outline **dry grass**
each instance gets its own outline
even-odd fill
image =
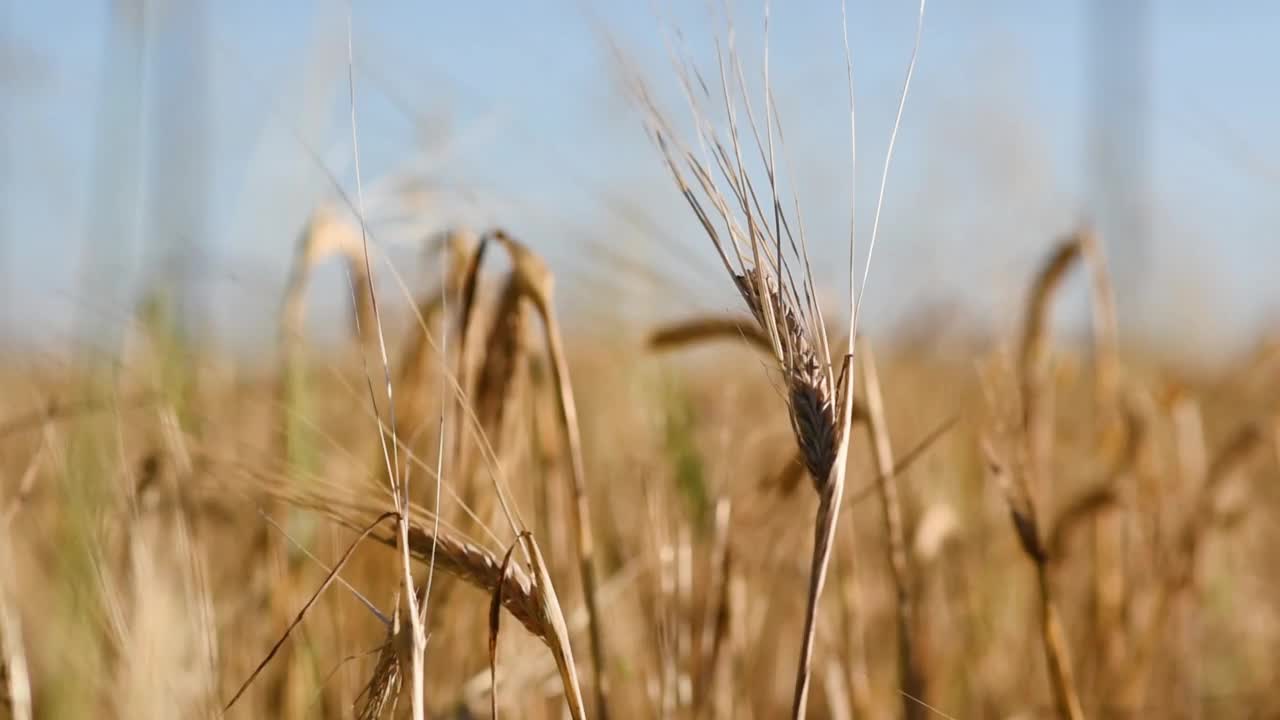
[[[1280,640],[1280,581],[1268,569],[1280,547],[1276,504],[1280,473],[1280,388],[1272,350],[1213,374],[1180,371],[1121,343],[1102,239],[1085,230],[1058,242],[1028,286],[1021,328],[969,356],[905,354],[857,334],[860,295],[852,276],[844,334],[830,336],[801,223],[798,199],[786,199],[785,148],[766,73],[763,102],[753,107],[734,47],[717,49],[719,96],[695,69],[675,61],[697,140],[686,145],[641,82],[633,88],[671,176],[723,267],[722,288],[737,295],[741,316],[703,315],[652,328],[593,327],[567,308],[613,300],[560,282],[538,251],[543,239],[458,229],[439,237],[432,283],[400,289],[411,320],[397,328],[376,296],[366,233],[326,207],[305,222],[280,313],[280,358],[258,364],[191,349],[171,325],[140,319],[147,331],[113,360],[115,371],[11,358],[0,379],[0,718],[274,717],[770,718],[774,717],[1280,717],[1273,662]],[[350,347],[327,355],[313,351],[303,332],[309,276],[331,255],[346,263],[353,317]],[[1050,323],[1054,300],[1077,265],[1089,271],[1094,328],[1087,354],[1060,342]],[[510,267],[493,273],[490,261],[501,251]],[[705,356],[671,352],[704,344]],[[829,573],[836,597],[821,603]]]
[[[149,368],[133,366],[115,389],[121,403],[76,400],[71,372],[12,385],[27,401],[6,417],[25,418],[3,437],[9,534],[6,593],[20,629],[34,717],[121,716],[137,711],[141,697],[197,717],[228,699],[323,580],[326,570],[284,545],[275,552],[253,540],[263,529],[260,507],[294,530],[312,528],[308,548],[320,558],[336,558],[355,536],[349,531],[389,507],[372,465],[376,424],[359,403],[359,367],[313,362],[305,379],[312,402],[305,418],[319,445],[312,466],[291,472],[270,437],[279,413],[270,372],[237,380],[203,369],[189,400],[198,423],[173,429],[165,398],[140,405],[129,400],[152,392]],[[791,691],[774,680],[794,671],[795,638],[803,624],[806,533],[798,532],[814,501],[759,487],[794,455],[778,396],[753,355],[728,346],[713,354],[714,371],[680,355],[644,360],[637,347],[602,348],[566,348],[578,393],[586,484],[594,500],[601,606],[616,664],[610,709],[625,716],[662,716],[664,663],[673,666],[672,716],[774,716],[791,710]],[[1280,540],[1271,529],[1277,473],[1271,408],[1280,387],[1241,372],[1210,381],[1186,378],[1172,401],[1159,395],[1171,373],[1133,359],[1124,364],[1127,388],[1157,399],[1136,409],[1114,453],[1101,457],[1090,428],[1092,376],[1054,372],[1054,499],[1040,507],[1045,568],[1081,704],[1089,716],[1189,715],[1193,702],[1227,717],[1248,706],[1274,712],[1264,663],[1277,637],[1263,619],[1274,613],[1275,584],[1260,568]],[[962,419],[909,464],[895,463],[893,484],[912,499],[902,505],[918,662],[930,679],[920,699],[956,718],[1038,711],[1053,702],[1052,683],[1028,671],[1026,639],[1042,623],[1008,519],[983,490],[979,436],[983,383],[962,365],[882,353],[877,364],[886,428],[896,449],[926,438],[951,414]],[[498,708],[507,716],[552,717],[564,707],[564,686],[532,569],[520,551],[504,574],[501,560],[515,538],[450,501],[436,543],[436,568],[461,584],[434,599],[426,668],[428,699],[434,715],[466,703],[474,714],[490,712],[486,609],[499,586],[505,614],[496,666]],[[880,475],[874,444],[858,434],[848,458],[853,486],[874,488],[862,503],[849,504],[833,571],[838,592],[816,634],[814,716],[834,715],[841,703],[857,713],[901,713],[898,592],[875,478]],[[335,582],[228,716],[340,717],[395,705],[385,652],[391,631]],[[1116,628],[1125,674],[1102,682],[1085,663],[1104,647],[1091,616],[1094,577],[1085,530],[1102,515],[1139,523],[1117,559],[1126,570],[1127,610]],[[501,469],[515,507],[533,508],[571,472],[567,454],[537,452],[534,405],[518,402],[502,406],[512,431]],[[553,532],[546,522],[571,527],[572,494],[551,494],[545,517],[530,529],[545,553],[564,607],[564,644],[581,653],[589,643],[573,533]],[[340,577],[377,602],[390,602],[398,584],[385,549],[358,547]],[[932,557],[917,552],[925,508],[954,507],[956,527]],[[672,446],[668,384],[674,381],[693,415]],[[416,515],[411,538],[417,567],[430,551],[431,525]],[[211,657],[184,670],[157,661],[209,646]],[[1154,495],[1143,479],[1162,468],[1187,479]],[[659,603],[662,545],[672,548],[672,593]],[[1185,617],[1197,617],[1196,659],[1182,651]],[[189,548],[176,556],[169,548],[179,519],[188,526]],[[14,631],[5,629],[7,688],[14,685]],[[997,398],[1016,398],[1016,373],[996,378]],[[523,394],[557,403],[554,387],[530,383]],[[1162,704],[1194,677],[1198,696]],[[666,529],[655,535],[648,512],[633,511],[650,503]],[[408,458],[404,464],[429,477],[427,457]],[[696,492],[710,496],[709,511],[700,511]],[[610,449],[601,437],[627,438]],[[20,700],[0,710],[17,716]]]
[[[396,434],[360,390],[367,374],[367,337],[358,354],[312,355],[299,332],[300,289],[284,311],[286,362],[242,367],[211,354],[190,355],[155,326],[121,360],[110,381],[68,367],[57,371],[5,370],[10,395],[18,400],[1,420],[0,712],[12,717],[214,716],[252,678],[227,715],[248,717],[402,717],[413,663],[406,591],[393,551],[407,549],[425,625],[424,697],[431,715],[770,717],[807,710],[811,716],[933,715],[961,718],[1051,711],[1062,717],[1228,716],[1250,706],[1278,713],[1266,663],[1278,641],[1275,579],[1257,571],[1278,548],[1273,528],[1280,387],[1266,364],[1249,359],[1211,379],[1120,352],[1096,238],[1081,233],[1060,244],[1030,280],[1023,334],[985,354],[944,360],[872,352],[864,338],[853,369],[860,372],[860,399],[848,392],[848,369],[829,362],[830,346],[815,303],[785,281],[759,228],[760,261],[731,276],[749,319],[706,316],[644,333],[650,350],[676,349],[737,337],[703,357],[646,352],[643,344],[594,344],[589,328],[565,332],[556,313],[551,272],[533,250],[500,230],[470,244],[458,233],[440,286],[417,294],[414,317],[402,337],[389,336],[391,372],[403,403]],[[1055,291],[1082,259],[1095,277],[1094,348],[1085,366],[1065,347],[1056,347],[1048,318]],[[413,513],[397,514],[382,442],[400,458],[394,472],[416,477]],[[405,519],[404,536],[383,526],[354,544],[353,531],[388,513]],[[511,270],[490,274],[481,262],[485,248],[504,248]],[[825,608],[816,603],[829,558],[837,600]],[[162,371],[177,355],[189,380],[170,383]],[[450,579],[428,596],[421,580],[432,571]],[[447,417],[448,464],[433,453],[444,444],[436,418]],[[1045,662],[1032,672],[1025,661],[1036,644]],[[315,254],[316,221],[299,255]],[[573,653],[590,646],[593,673]],[[451,354],[441,353],[440,333],[452,332]],[[792,491],[807,474],[814,496]],[[437,513],[431,491],[438,478],[443,500]]]

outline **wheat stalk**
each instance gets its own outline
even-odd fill
[[[435,515],[412,508],[404,523],[406,530],[402,536],[398,516],[396,532],[370,532],[369,538],[403,552],[420,563],[434,563],[435,568],[492,596],[501,588],[501,606],[550,650],[559,670],[567,703],[572,717],[578,720],[586,717],[568,633],[560,604],[538,545],[529,534],[521,532],[518,538],[528,557],[528,568],[514,563],[504,571],[501,560],[487,549],[471,541],[454,528],[434,521]],[[330,485],[322,481],[303,487],[247,469],[242,469],[260,494],[331,519],[346,527],[359,530],[368,525],[369,520],[384,514],[379,503],[369,500],[365,492],[353,495],[351,489]]]
[[[925,678],[915,651],[914,601],[911,594],[912,573],[909,567],[902,508],[894,478],[894,459],[875,358],[869,341],[864,339],[859,349],[865,399],[868,412],[868,430],[871,437],[873,453],[878,473],[878,491],[888,541],[886,546],[888,563],[895,592],[899,659],[899,680],[902,693],[903,717],[909,719],[921,717],[923,708],[919,701],[925,697]]]
[[[761,329],[754,318],[748,318],[728,316],[705,316],[693,318],[662,326],[652,331],[648,339],[648,346],[654,350],[667,350],[680,348],[688,345],[720,339],[731,340],[741,340],[767,353],[772,350],[771,340]]]
[[[372,309],[369,305],[367,288],[369,280],[364,269],[358,232],[331,207],[323,205],[313,211],[298,239],[280,313],[280,330],[281,340],[287,348],[302,339],[306,304],[306,295],[311,275],[316,267],[329,257],[338,255],[342,257],[355,287],[365,292],[352,292],[353,329],[357,326],[369,328],[373,326]],[[358,331],[353,331],[353,336],[358,337]]]
[[[571,518],[576,532],[580,575],[589,619],[589,635],[595,671],[596,714],[603,719],[608,717],[608,665],[604,631],[597,600],[598,581],[596,575],[590,506],[587,494],[579,421],[558,318],[554,306],[554,277],[542,259],[500,228],[489,235],[504,248],[512,259],[513,274],[522,295],[531,301],[542,320],[545,339],[550,355],[562,422],[569,453],[573,497]]]
[[[512,275],[507,280],[502,289],[485,344],[486,352],[477,377],[474,403],[479,424],[493,440],[495,451],[501,447],[502,428],[510,398],[516,395],[518,373],[528,351],[528,322],[527,301],[521,293],[518,278]]]
[[[983,446],[989,472],[1004,493],[1021,547],[1036,569],[1042,638],[1058,715],[1066,720],[1081,720],[1084,716],[1074,675],[1066,637],[1055,601],[1050,574],[1050,552],[1044,543],[1033,497],[1032,487],[1042,491],[1053,485],[1050,480],[1053,425],[1049,364],[1050,329],[1048,319],[1053,297],[1072,265],[1082,256],[1082,246],[1076,237],[1059,244],[1038,273],[1029,294],[1020,347],[1018,373],[1022,411],[1019,454],[1021,471],[1010,470],[988,441]]]
[[[1042,541],[1035,507],[1023,481],[1017,480],[989,442],[983,442],[983,449],[989,474],[1004,494],[1010,510],[1010,516],[1023,552],[1034,565],[1036,573],[1040,615],[1041,638],[1049,670],[1050,682],[1059,716],[1065,720],[1082,720],[1084,716],[1076,688],[1066,636],[1054,598],[1050,575],[1049,552]]]
[[[753,108],[730,24],[728,53],[717,43],[720,98],[728,125],[727,141],[709,122],[705,103],[713,100],[700,74],[677,56],[673,63],[696,127],[699,151],[684,147],[640,78],[632,76],[632,89],[646,115],[647,130],[664,158],[669,173],[715,249],[723,267],[766,338],[785,386],[787,412],[800,453],[819,497],[805,619],[791,717],[802,718],[807,706],[819,599],[825,583],[843,495],[852,413],[852,383],[844,384],[844,373],[837,379],[813,275],[797,197],[793,196],[795,231],[787,216],[779,186],[777,151],[782,142],[782,125],[776,114],[769,77],[768,48],[769,8],[764,12],[763,131]],[[889,166],[918,51],[925,7],[921,2],[916,39],[886,156],[871,242],[874,249]],[[843,363],[846,370],[853,354],[861,292],[856,281],[851,217],[849,277],[849,325]],[[748,128],[768,183],[763,204],[745,163],[742,132]],[[852,68],[846,33],[845,47],[849,81],[851,140],[853,124]],[[862,283],[864,290],[870,263],[870,249]],[[739,103],[748,123],[740,126]],[[798,282],[792,270],[797,266],[801,275]]]

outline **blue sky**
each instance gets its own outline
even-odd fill
[[[1279,101],[1273,76],[1279,65],[1280,7],[1268,2],[1148,2],[1145,22],[1128,21],[1114,9],[1138,3],[932,0],[867,295],[868,327],[882,332],[929,306],[1002,328],[1015,316],[1029,271],[1053,239],[1087,217],[1101,224],[1117,271],[1125,336],[1193,355],[1189,346],[1241,347],[1280,324],[1275,191],[1280,180]],[[347,4],[309,1],[149,3],[139,25],[137,3],[0,0],[0,282],[4,338],[30,340],[66,339],[77,327],[119,324],[138,288],[176,248],[188,248],[187,280],[222,335],[247,343],[267,339],[294,242],[310,210],[333,195],[321,163],[348,189],[354,189],[346,62]],[[362,172],[368,191],[412,172],[433,189],[425,226],[502,223],[547,254],[562,276],[562,303],[585,311],[663,314],[666,294],[636,286],[616,308],[589,308],[593,286],[637,285],[633,266],[672,277],[704,310],[734,306],[705,242],[662,169],[600,37],[606,27],[678,112],[677,87],[662,45],[663,32],[678,27],[689,51],[706,62],[724,23],[719,3],[553,1],[500,3],[356,2],[352,13]],[[821,276],[838,292],[848,213],[848,137],[838,1],[774,2],[770,52],[774,87]],[[878,0],[849,3],[859,117],[858,214],[866,238],[884,149],[914,31],[915,2]],[[427,272],[412,250],[418,234],[381,217],[374,228],[411,278]],[[759,3],[737,2],[732,9],[746,64],[758,68],[762,11]],[[1119,178],[1112,183],[1090,150],[1102,97]],[[317,282],[317,324],[341,306],[340,274],[330,267]],[[1123,83],[1144,76],[1142,104]],[[1124,231],[1135,216],[1148,228],[1139,238]],[[1108,96],[1099,79],[1120,85]]]

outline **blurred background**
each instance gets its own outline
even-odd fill
[[[1011,718],[1280,717],[1275,660],[1280,651],[1280,532],[1280,298],[1277,188],[1280,184],[1280,4],[1266,2],[933,0],[927,11],[862,307],[853,432],[838,434],[819,358],[787,377],[746,341],[745,308],[649,135],[635,88],[639,77],[681,141],[697,142],[679,68],[696,68],[709,91],[708,120],[725,132],[717,54],[739,57],[755,113],[772,88],[784,199],[796,198],[828,324],[841,329],[851,222],[859,269],[869,260],[871,230],[921,6],[910,0],[849,0],[796,1],[554,0],[493,3],[293,0],[0,0],[0,718],[216,717],[251,677],[235,717],[396,717],[394,613],[406,583],[388,533],[365,542],[274,658],[269,654],[363,526],[391,508],[391,478],[412,476],[420,577],[440,546],[426,678],[431,717],[565,718],[565,679],[579,673],[595,717],[779,718],[791,707],[819,500],[807,450],[848,438],[848,493],[817,628],[812,717]],[[543,549],[551,583],[517,580],[532,564],[499,565],[519,536]],[[515,619],[490,646],[487,609],[499,586]],[[845,27],[856,99],[856,167],[852,167]],[[805,424],[786,410],[793,396],[818,407]],[[577,665],[552,661],[563,635],[571,638]],[[495,227],[524,244],[473,243]],[[373,333],[370,281],[387,331]],[[562,609],[568,630],[551,627],[546,607]]]
[[[602,315],[661,313],[674,285],[712,310],[732,306],[706,243],[670,180],[622,83],[614,43],[676,112],[682,110],[670,47],[707,62],[728,24],[722,3],[511,2],[495,7],[462,3],[1,1],[0,9],[0,340],[7,349],[65,350],[86,342],[111,346],[140,295],[160,281],[177,287],[182,321],[206,341],[251,354],[269,340],[297,238],[314,207],[355,193],[348,58],[349,17],[362,179],[372,236],[407,278],[433,271],[422,251],[430,234],[458,224],[507,227],[549,257],[564,289],[563,312]],[[1268,2],[1086,1],[1048,4],[985,0],[975,3],[934,3],[928,10],[918,67],[887,189],[884,219],[867,294],[866,327],[873,335],[926,335],[937,345],[1006,330],[1018,309],[1025,279],[1054,238],[1085,222],[1099,229],[1112,262],[1124,342],[1197,365],[1246,351],[1280,324],[1279,244],[1275,240],[1280,104],[1271,75],[1280,64],[1280,9]],[[828,287],[839,293],[849,218],[848,116],[839,2],[775,3],[770,27],[773,86],[806,224]],[[912,44],[917,7],[913,2],[851,2],[849,18],[858,114],[858,228],[866,238],[888,137]],[[342,269],[321,267],[308,323],[315,338],[341,338]],[[764,42],[760,3],[732,3],[728,10],[746,66],[759,67]],[[1067,331],[1087,318],[1083,288],[1074,288],[1062,316]],[[604,285],[627,290],[614,308],[579,301]]]

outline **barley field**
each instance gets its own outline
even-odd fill
[[[11,344],[0,357],[0,718],[988,718],[1280,718],[1280,344],[1260,330],[1212,363],[1192,363],[1132,328],[1115,234],[1083,219],[1034,230],[997,322],[961,337],[909,291],[893,301],[915,320],[891,332],[864,332],[884,294],[908,285],[911,261],[879,265],[870,253],[894,219],[893,153],[903,114],[913,112],[915,63],[927,66],[932,16],[909,2],[882,137],[851,158],[855,102],[821,108],[846,128],[831,153],[870,172],[875,187],[801,196],[782,126],[803,109],[774,103],[767,50],[710,42],[654,68],[603,42],[635,145],[678,232],[641,254],[622,231],[585,246],[502,217],[434,226],[411,256],[393,247],[371,209],[394,179],[358,166],[368,136],[359,127],[358,37],[344,24],[333,55],[350,170],[325,173],[312,205],[279,221],[290,231],[271,240],[288,262],[268,269],[270,291],[245,289],[237,307],[268,330],[247,353],[191,329],[184,283],[198,282],[200,263],[156,272],[127,300],[82,312],[82,323],[119,327],[105,344],[76,339],[52,349]],[[819,56],[852,89],[859,68],[857,43],[840,37]],[[827,203],[845,215],[836,237],[805,231],[806,207]],[[26,327],[46,322],[6,294],[9,315]],[[755,6],[735,18],[761,25]],[[1204,342],[1189,329],[1174,345]]]

